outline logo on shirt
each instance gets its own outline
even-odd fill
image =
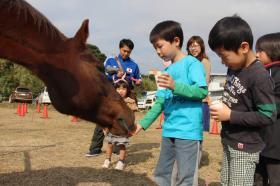
[[[126,71],[128,74],[132,73],[132,69],[131,68],[127,68]]]
[[[238,143],[237,145],[238,149],[243,149],[244,148],[244,144],[242,143]]]

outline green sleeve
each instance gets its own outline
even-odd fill
[[[146,114],[143,119],[140,120],[139,123],[142,127],[145,130],[154,122],[161,113],[163,109],[164,102],[164,98],[158,97],[156,100],[156,101],[153,106]]]
[[[176,83],[175,81],[175,88],[173,92],[174,95],[178,95],[181,96],[194,100],[200,100],[204,99],[207,95],[208,94],[208,90],[207,87],[200,87],[197,85],[191,85],[180,83]]]

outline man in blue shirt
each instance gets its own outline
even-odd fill
[[[105,72],[107,76],[110,81],[116,80],[122,78],[125,74],[125,79],[129,82],[130,88],[133,89],[133,81],[135,85],[140,85],[141,81],[141,77],[138,65],[130,58],[130,55],[134,47],[134,43],[129,39],[122,39],[119,44],[119,46],[120,52],[118,56],[112,57],[107,58],[107,59],[104,64],[105,66]]]

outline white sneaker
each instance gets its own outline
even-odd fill
[[[111,163],[112,162],[108,159],[107,159],[103,162],[105,163],[101,166],[104,168],[109,168]]]
[[[123,170],[125,165],[122,161],[118,161],[115,168],[117,170]]]

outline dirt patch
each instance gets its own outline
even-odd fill
[[[142,132],[137,136],[131,138],[126,163],[126,167],[124,171],[116,171],[112,169],[107,170],[101,168],[103,162],[105,158],[105,153],[99,156],[90,158],[83,156],[88,150],[95,125],[86,121],[80,120],[76,123],[71,122],[72,117],[58,113],[52,107],[48,111],[48,119],[41,118],[42,113],[37,113],[35,107],[28,108],[28,112],[23,118],[16,114],[16,104],[8,106],[0,105],[0,185],[76,185],[82,186],[95,185],[111,185],[115,186],[120,185],[156,185],[153,181],[153,173],[159,154],[161,134],[161,130],[157,129],[158,119],[148,131]],[[200,171],[200,185],[220,185],[219,181],[221,158],[222,151],[219,136],[206,133],[203,144],[203,154]],[[144,113],[136,112],[136,118],[138,119],[142,117]],[[115,164],[118,158],[114,155],[112,160]]]

